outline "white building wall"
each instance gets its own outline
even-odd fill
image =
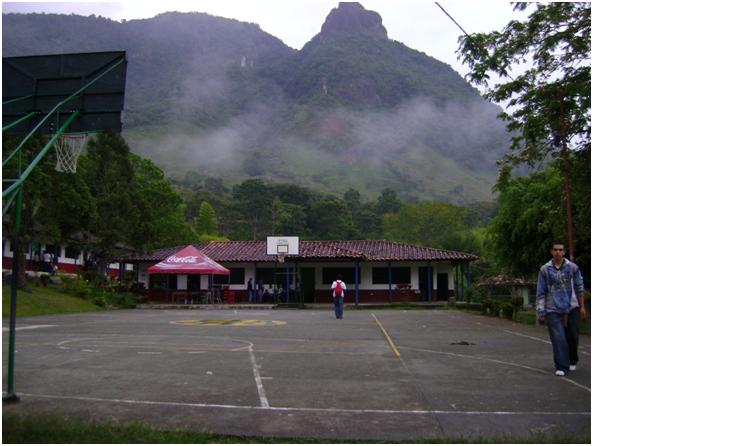
[[[331,277],[327,284],[322,283],[324,268],[332,268],[336,267],[351,268],[355,266],[354,262],[332,262],[328,263],[301,263],[302,267],[315,268],[315,290],[331,290]],[[374,263],[360,263],[361,278],[360,289],[388,290],[389,284],[372,284],[372,267],[388,267],[388,262],[376,262]],[[431,265],[433,270],[432,279],[434,290],[437,286],[437,274],[448,274],[448,287],[450,291],[455,289],[454,269],[450,262],[432,262]],[[231,290],[247,290],[247,280],[253,279],[253,286],[257,286],[254,263],[226,263],[222,265],[228,268],[245,268],[244,284],[229,284]],[[391,266],[395,268],[400,267],[411,267],[411,290],[419,290],[419,269],[427,266],[426,262],[392,262]],[[141,263],[138,272],[138,282],[148,285],[149,276],[146,270],[155,263]],[[186,289],[186,275],[177,275],[177,289]],[[201,289],[209,289],[208,275],[201,275],[200,284]],[[262,268],[272,268],[274,264],[261,262],[257,265]],[[263,281],[267,288],[270,281],[262,277],[258,279]],[[348,283],[349,289],[354,290],[354,284]],[[398,283],[394,281],[393,285],[394,289]],[[285,269],[285,265],[278,268]]]

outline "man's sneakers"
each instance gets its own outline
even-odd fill
[[[558,376],[562,377],[566,376],[568,372],[560,369],[555,371],[555,375]],[[573,364],[569,366],[569,371],[576,371],[576,366],[577,365]]]

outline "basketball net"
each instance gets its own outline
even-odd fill
[[[285,262],[285,258],[286,254],[284,253],[278,253],[277,255],[278,261],[279,263],[283,263]]]
[[[56,163],[55,170],[60,172],[69,173],[76,173],[77,167],[77,161],[83,150],[87,139],[87,134],[63,134],[55,141],[56,159]]]

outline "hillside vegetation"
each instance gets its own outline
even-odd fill
[[[223,180],[229,187],[253,176],[276,182],[294,183],[320,191],[342,193],[353,187],[369,198],[376,198],[384,187],[391,187],[406,201],[425,199],[464,203],[489,199],[497,173],[496,161],[502,157],[510,143],[503,124],[496,117],[501,110],[486,101],[449,66],[388,37],[379,15],[355,3],[342,3],[328,15],[320,32],[300,50],[292,49],[254,24],[197,13],[165,13],[151,19],[117,22],[100,17],[50,14],[3,14],[3,56],[96,51],[125,50],[129,60],[123,132],[133,151],[154,161],[170,177],[182,179],[190,170]]]

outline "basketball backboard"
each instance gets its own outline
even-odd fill
[[[299,255],[299,237],[287,236],[269,236],[267,239],[267,255],[279,255],[283,256],[288,255]]]
[[[122,129],[122,118],[127,64],[125,51],[11,57],[3,58],[3,128],[33,112],[37,113],[33,117],[4,131],[13,134],[27,134],[42,119],[60,103],[76,93],[90,82],[95,81],[75,98],[64,103],[58,110],[58,115],[46,121],[39,131],[46,134],[55,132],[60,122],[64,122],[77,109],[82,114],[70,124],[67,133],[108,131],[119,133]]]

